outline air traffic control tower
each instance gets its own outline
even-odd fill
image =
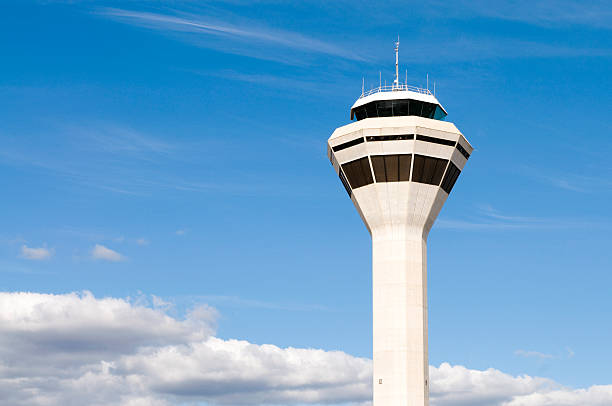
[[[473,150],[470,144],[453,123],[444,120],[447,114],[437,98],[427,89],[418,88],[399,83],[397,67],[398,42],[396,48],[396,78],[392,86],[382,86],[362,93],[351,109],[351,123],[337,128],[328,140],[328,157],[372,237],[373,333],[373,406],[427,406],[429,401],[428,350],[427,270],[426,255],[428,234]]]

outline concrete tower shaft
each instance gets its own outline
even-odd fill
[[[473,149],[454,124],[430,118],[409,115],[388,117],[360,118],[357,112],[357,121],[336,129],[328,141],[328,156],[372,237],[373,280],[373,380],[374,406],[423,406],[428,405],[427,283],[426,247],[428,234]],[[382,99],[387,100],[392,92],[387,92]]]

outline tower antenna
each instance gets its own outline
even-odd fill
[[[398,37],[396,44],[395,42],[395,56],[396,61],[395,65],[396,69],[396,74],[394,83],[394,87],[397,88],[399,87],[399,78],[398,65],[398,61],[399,47],[400,43],[399,34]]]

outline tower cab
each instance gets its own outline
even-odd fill
[[[382,86],[363,93],[351,108],[351,120],[361,120],[369,118],[409,116],[415,116],[439,120],[443,120],[447,115],[446,111],[432,93],[427,89],[423,89],[403,84],[395,84],[392,86]]]
[[[438,187],[448,195],[473,149],[465,138],[452,122],[444,121],[448,113],[430,90],[411,86],[406,84],[398,84],[397,80],[392,86],[381,86],[362,93],[352,106],[350,112],[352,122],[335,130],[328,142],[328,156],[352,199],[355,191],[371,184],[393,182],[414,182]]]

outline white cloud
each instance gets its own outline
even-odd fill
[[[45,247],[41,247],[37,248],[29,247],[24,244],[21,248],[21,257],[26,259],[33,260],[46,260],[52,257],[54,253],[54,249],[49,249]]]
[[[272,345],[256,345],[245,341],[227,340],[211,337],[206,340],[183,345],[149,349],[135,355],[122,357],[115,365],[115,373],[139,377],[139,384],[168,396],[193,397],[224,404],[280,404],[362,402],[370,396],[371,374],[371,363],[368,359],[357,358],[339,351],[327,351],[312,349],[282,348]]]
[[[239,340],[225,340],[213,336],[217,312],[209,307],[199,307],[180,320],[165,313],[172,305],[154,296],[144,304],[142,296],[135,301],[113,298],[96,298],[90,293],[55,295],[19,292],[15,293],[0,293],[0,399],[10,405],[143,405],[164,406],[199,403],[236,405],[279,404],[287,405],[310,404],[369,404],[371,399],[372,360],[352,356],[343,352],[312,349],[282,348],[272,345],[258,345]],[[512,376],[495,369],[481,371],[445,364],[430,368],[432,406],[602,406],[612,404],[612,385],[577,389],[566,388],[549,379],[526,376]]]
[[[214,20],[205,15],[189,14],[167,14],[135,11],[122,9],[107,8],[100,11],[99,14],[122,22],[164,32],[169,32],[182,35],[195,34],[203,40],[207,40],[206,45],[228,52],[233,52],[268,59],[272,56],[252,53],[252,49],[268,46],[294,50],[303,53],[330,55],[352,60],[365,60],[361,55],[347,48],[306,36],[296,32],[268,28],[255,21],[244,20],[236,21],[236,16],[226,17],[233,22]],[[235,49],[236,42],[246,46]],[[233,45],[228,47],[228,38],[232,40]]]
[[[150,160],[152,154],[157,156],[169,154],[176,149],[176,145],[170,144],[162,141],[154,137],[137,131],[128,127],[116,126],[106,124],[96,132],[86,132],[86,134],[94,143],[95,147],[107,152],[115,154],[127,154],[147,160]]]
[[[96,244],[92,250],[91,253],[92,258],[98,260],[103,260],[107,261],[116,262],[121,261],[125,259],[125,257],[117,252],[102,245]]]
[[[177,235],[184,235],[186,232],[186,230],[182,229],[178,229],[180,230],[176,230],[175,233]]]

